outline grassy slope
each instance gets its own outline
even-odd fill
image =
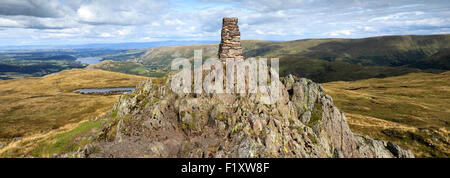
[[[145,76],[150,77],[160,77],[164,75],[166,73],[159,71],[152,71],[148,68],[141,64],[131,61],[123,61],[119,62],[119,61],[106,60],[96,64],[90,65],[86,68],[91,69],[99,69],[108,71],[124,73],[129,74]]]
[[[105,60],[123,61],[137,58],[144,53],[145,53],[146,49],[139,49],[135,50],[129,50],[124,52],[109,54],[101,56],[102,59]]]
[[[414,67],[424,69],[430,68],[445,69],[450,69],[450,48],[448,49],[442,50],[430,56],[425,60],[421,61],[419,61],[410,65],[410,67]]]
[[[372,79],[349,82],[332,82],[323,84],[326,92],[332,96],[336,105],[345,112],[352,130],[362,134],[381,139],[393,141],[412,150],[419,157],[450,157],[449,131],[450,127],[450,72],[446,72],[441,74],[419,73],[413,73],[406,75],[381,79]]]
[[[202,54],[203,60],[210,58],[217,58],[219,44],[207,44],[205,45],[193,45],[179,46],[157,47],[150,49],[136,60],[136,62],[140,63],[150,68],[154,68],[167,69],[173,59],[178,58],[185,58],[192,59],[194,55],[194,50],[202,50]],[[261,48],[269,44],[276,44],[280,42],[275,42],[255,40],[243,40],[241,44],[244,52],[257,48]]]
[[[386,36],[357,39],[307,39],[303,40],[275,42],[271,41],[245,40],[241,42],[244,56],[249,57],[281,57],[286,55],[291,56],[301,56],[316,59],[321,59],[331,61],[343,61],[355,64],[360,64],[372,66],[397,66],[411,64],[424,59],[442,50],[450,48],[450,35],[441,35],[411,36],[406,35],[404,36]],[[197,45],[151,48],[137,61],[147,66],[155,65],[168,66],[173,59],[179,57],[192,58],[194,49],[203,49],[204,58],[213,57],[217,56],[218,44],[212,44],[210,45]]]
[[[341,61],[329,61],[317,59],[311,59],[299,56],[284,56],[280,58],[280,69],[280,75],[284,76],[288,74],[293,74],[297,76],[308,78],[316,82],[343,81],[351,81],[370,78],[383,78],[389,76],[396,76],[405,74],[413,72],[417,72],[421,71],[418,69],[402,67],[394,67],[372,66],[364,66],[356,64],[353,64]]]
[[[441,72],[449,69],[446,61],[448,61],[448,49],[450,49],[450,35],[429,35],[427,36],[387,36],[357,39],[312,39],[276,42],[271,41],[243,40],[241,44],[243,48],[243,55],[246,57],[276,57],[280,59],[280,70],[282,75],[290,73],[309,78],[318,82],[325,82],[342,80],[346,81],[364,79],[376,77],[381,78],[389,76],[396,76],[406,74],[412,72]],[[164,47],[159,47],[150,49],[135,61],[153,70],[161,69],[167,71],[172,60],[179,57],[192,58],[195,49],[203,49],[203,59],[217,56],[218,44],[212,44],[210,45],[199,45]]]
[[[278,57],[286,55],[293,55],[326,60],[331,61],[343,61],[355,64],[359,64],[373,66],[398,66],[410,64],[423,60],[441,50],[450,48],[450,35],[406,36],[386,36],[356,39],[314,39],[280,42],[259,42],[259,46],[253,47],[256,49],[243,51],[245,56],[261,56]]]
[[[137,59],[137,62],[142,64],[151,69],[162,69],[166,70],[169,69],[172,60],[178,58],[189,58],[187,59],[193,58],[194,54],[194,50],[198,50],[199,49],[203,50],[203,59],[207,59],[213,57],[217,57],[218,48],[218,44],[209,44],[207,45],[199,45],[179,46],[159,47],[151,48],[145,53]]]
[[[73,90],[83,88],[93,88],[116,87],[134,86],[145,77],[124,74],[92,69],[74,69],[58,72],[60,73],[45,76],[41,78],[28,78],[0,81],[0,115],[0,146],[2,143],[13,141],[0,151],[1,156],[14,156],[21,155],[32,150],[36,147],[37,142],[47,137],[51,133],[55,133],[59,130],[67,130],[70,125],[74,126],[80,122],[100,115],[108,111],[119,96],[87,95],[72,93]]]

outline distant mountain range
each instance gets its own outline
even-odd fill
[[[247,58],[251,57],[280,58],[280,76],[291,74],[312,79],[317,82],[341,81],[349,81],[372,78],[382,78],[390,76],[396,76],[414,72],[428,72],[439,73],[450,69],[450,35],[445,34],[441,35],[413,35],[385,36],[355,39],[341,39],[337,38],[321,39],[308,39],[289,41],[242,40],[243,55]],[[170,71],[170,65],[173,59],[182,57],[192,59],[195,50],[203,50],[202,56],[204,60],[213,57],[217,57],[218,45],[215,41],[159,41],[161,42],[138,43],[98,44],[94,44],[63,46],[58,46],[53,49],[47,45],[48,49],[32,50],[20,50],[4,52],[14,54],[16,59],[21,57],[21,53],[50,51],[50,55],[71,55],[77,57],[99,56],[104,60],[111,60],[110,62],[102,63],[91,67],[98,69],[154,77],[161,76]],[[12,56],[4,55],[6,62]],[[31,60],[20,60],[27,62]]]
[[[105,49],[121,49],[125,50],[132,49],[151,48],[159,46],[176,46],[183,45],[206,44],[211,44],[218,43],[218,41],[183,41],[169,40],[171,41],[166,41],[144,42],[138,42],[116,43],[95,43],[91,44],[69,45],[33,45],[11,46],[0,46],[0,50],[5,50],[9,51],[18,50],[44,50],[65,49],[84,49],[88,48]]]

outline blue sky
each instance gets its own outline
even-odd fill
[[[445,34],[450,33],[450,1],[446,0],[309,0],[287,0],[283,1],[263,0],[173,0],[169,1],[155,0],[0,0],[0,46],[15,45],[51,45],[97,43],[136,42],[162,41],[169,40],[220,40],[221,18],[227,16],[238,17],[242,39],[275,40],[292,40],[310,38],[356,38],[385,35],[430,34]]]

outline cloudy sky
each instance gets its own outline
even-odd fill
[[[167,1],[157,0],[0,0],[0,46],[11,45],[45,45],[129,42],[143,42],[173,40],[220,40],[221,18],[228,16],[238,17],[242,39],[277,40],[291,40],[309,38],[355,38],[384,35],[415,34],[435,34],[450,33],[450,0],[286,0],[282,1],[266,0],[172,0]]]

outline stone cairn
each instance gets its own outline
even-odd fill
[[[235,59],[239,58],[243,58],[242,53],[242,48],[240,42],[240,33],[238,25],[238,18],[230,17],[227,17],[223,18],[223,24],[221,32],[221,42],[219,46],[219,58],[223,63],[227,58],[231,58]]]

